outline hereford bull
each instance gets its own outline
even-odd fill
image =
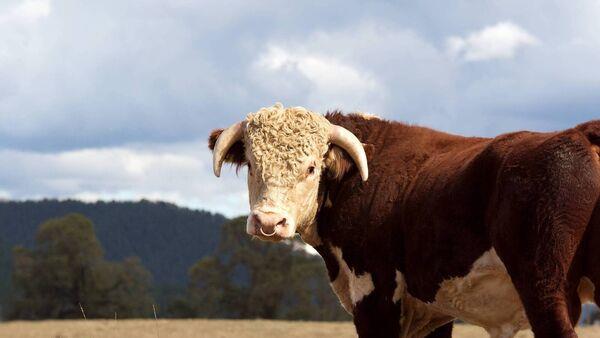
[[[219,176],[223,161],[247,167],[250,210],[246,232],[261,239],[275,241],[291,238],[297,233],[323,257],[333,288],[345,309],[352,314],[359,337],[451,337],[453,319],[457,318],[484,327],[492,337],[512,337],[519,330],[531,327],[537,337],[577,337],[573,329],[585,300],[600,303],[600,293],[594,295],[594,285],[600,285],[600,135],[600,121],[592,121],[564,131],[548,133],[518,132],[491,138],[461,137],[429,129],[356,114],[344,115],[336,111],[323,116],[299,107],[289,109],[278,104],[248,115],[246,119],[226,129],[212,131],[208,146],[213,149],[214,173]]]

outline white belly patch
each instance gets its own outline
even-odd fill
[[[529,328],[529,324],[518,294],[504,265],[493,249],[487,251],[478,259],[474,263],[470,272],[465,276],[446,280],[441,283],[432,306],[442,312],[484,328],[494,337],[511,337],[520,330]]]
[[[518,331],[530,328],[528,320],[519,296],[503,263],[496,253],[494,249],[487,251],[478,259],[474,263],[471,270],[466,276],[443,281],[435,297],[435,301],[431,305],[436,309],[444,313],[482,327],[487,330],[491,337],[513,337]],[[581,302],[593,301],[594,293],[594,286],[587,277],[582,277],[578,289]]]
[[[414,297],[408,292],[403,274],[397,270],[395,276],[396,288],[391,298],[393,302],[402,301],[402,315],[400,319],[402,330],[400,337],[423,337],[438,327],[457,318],[484,328],[492,338],[511,338],[519,331],[530,327],[521,301],[504,264],[493,249],[484,253],[473,264],[471,269],[467,275],[446,280],[441,283],[433,302],[424,302]],[[331,285],[346,310],[351,314],[357,303],[374,291],[375,287],[370,273],[356,274],[343,259],[342,250],[337,247],[330,247],[339,265],[338,275]],[[593,302],[595,287],[589,278],[582,277],[578,291],[582,302]]]

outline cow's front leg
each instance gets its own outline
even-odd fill
[[[400,329],[401,305],[398,303],[394,303],[390,297],[385,297],[374,290],[371,294],[367,295],[354,305],[353,312],[354,322],[359,338],[381,338],[400,337],[401,327]]]

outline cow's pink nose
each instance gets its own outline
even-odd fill
[[[278,214],[274,213],[263,213],[259,212],[254,214],[254,221],[255,225],[260,232],[264,235],[269,236],[275,234],[275,229],[278,225],[282,227],[286,225],[286,218]]]

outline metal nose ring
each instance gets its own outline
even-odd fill
[[[274,228],[272,233],[268,234],[263,231],[262,227],[260,227],[259,230],[262,235],[269,237],[274,236],[276,233],[276,229]]]

